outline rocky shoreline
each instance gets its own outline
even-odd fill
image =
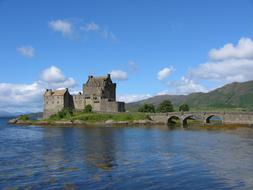
[[[51,121],[43,121],[37,120],[33,121],[29,120],[26,121],[15,118],[8,121],[9,124],[20,125],[30,125],[49,126],[58,125],[69,126],[84,125],[82,126],[92,125],[96,126],[97,125],[120,125],[124,126],[131,125],[164,125],[164,123],[154,121],[150,120],[142,120],[124,121],[119,121],[107,120],[103,122],[87,122],[80,120],[69,120]]]

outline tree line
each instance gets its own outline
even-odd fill
[[[155,105],[151,103],[146,103],[142,105],[138,108],[138,112],[157,113],[155,112],[159,113],[162,113],[171,112],[175,111],[173,105],[170,100],[164,100],[164,101],[160,103],[157,107]],[[183,104],[179,106],[179,111],[189,111],[190,109],[188,104]]]

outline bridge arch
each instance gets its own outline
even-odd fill
[[[221,115],[217,114],[210,114],[212,115],[207,115],[209,116],[205,117],[205,121],[204,119],[205,123],[209,123],[212,121],[209,121],[213,119],[211,118],[215,118],[218,120],[216,121],[221,121],[223,124],[224,120],[224,119]]]
[[[175,120],[179,120],[181,123],[181,118],[180,117],[176,115],[171,115],[173,116],[169,116],[167,120],[167,124],[175,124]]]
[[[184,126],[187,125],[187,120],[192,119],[194,119],[195,115],[189,115],[185,116],[182,120],[182,122]]]

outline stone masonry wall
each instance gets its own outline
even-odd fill
[[[81,94],[77,94],[79,95],[75,95],[71,96],[73,97],[74,110],[75,109],[79,111],[84,110],[85,106],[85,100],[83,95]]]
[[[44,112],[43,116],[44,118],[48,118],[49,116],[59,112],[60,111],[64,108],[64,97],[62,96],[44,96]]]

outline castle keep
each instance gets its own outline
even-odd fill
[[[105,77],[97,77],[89,76],[87,82],[83,86],[83,93],[79,92],[79,93],[75,95],[71,95],[67,89],[61,90],[57,90],[47,89],[44,95],[44,109],[43,118],[47,118],[53,114],[57,113],[63,109],[66,108],[74,109],[78,111],[83,111],[86,105],[91,105],[93,111],[98,112],[125,112],[125,102],[116,102],[116,83],[113,83],[109,74]]]

